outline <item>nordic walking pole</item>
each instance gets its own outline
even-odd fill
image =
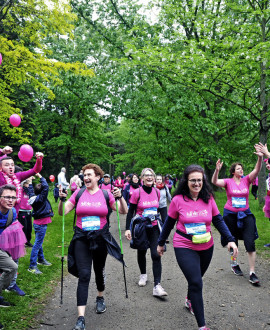
[[[63,206],[62,227],[62,255],[61,259],[62,265],[61,282],[61,293],[60,304],[63,304],[63,282],[64,260],[64,238],[65,222],[65,202],[63,202]]]
[[[123,260],[123,248],[122,244],[121,231],[119,215],[118,204],[117,199],[116,202],[116,207],[117,217],[119,233],[120,245],[122,258]],[[124,259],[123,262],[123,271],[125,287],[126,298],[128,298],[127,287],[126,281],[125,268]]]

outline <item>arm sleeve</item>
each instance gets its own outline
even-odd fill
[[[168,216],[167,217],[164,224],[162,228],[162,232],[160,234],[158,241],[158,245],[163,247],[171,231],[174,227],[176,222],[177,222],[177,219],[174,219]]]
[[[226,224],[223,218],[220,213],[218,215],[214,216],[213,215],[212,222],[215,227],[224,238],[228,244],[229,241],[230,242],[235,242],[235,238],[233,237]]]
[[[134,204],[130,203],[128,213],[126,219],[126,230],[129,230],[130,228],[130,224],[131,220],[136,212],[137,208],[137,204]]]
[[[33,186],[32,184],[29,184],[28,189],[27,187],[28,191],[28,196],[31,197],[35,196]]]
[[[40,180],[41,181],[42,189],[41,193],[38,196],[37,194],[36,202],[44,202],[47,198],[48,197],[49,187],[47,182],[45,178],[42,177]]]

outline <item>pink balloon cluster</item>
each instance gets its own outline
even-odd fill
[[[17,127],[20,125],[21,121],[21,117],[17,114],[12,114],[9,119],[10,122],[12,126]]]
[[[20,147],[20,150],[18,154],[19,159],[24,162],[29,162],[32,158],[34,153],[33,149],[30,145],[26,144],[25,144]]]

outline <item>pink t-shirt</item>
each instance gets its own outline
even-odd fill
[[[20,206],[20,211],[23,210],[28,210],[26,211],[32,210],[32,206],[28,204],[29,197],[23,189],[22,194]]]
[[[137,209],[136,214],[140,215],[141,216],[147,212],[149,214],[153,213],[152,214],[156,213],[157,215],[157,210],[159,206],[160,193],[158,189],[152,188],[151,194],[147,194],[142,187],[135,189],[131,196],[130,200],[130,203],[135,204],[137,205]],[[158,224],[156,219],[152,223],[153,226]]]
[[[177,219],[177,223],[176,228],[183,233],[188,234],[191,229],[195,227],[199,224],[205,224],[206,232],[211,232],[212,217],[217,215],[220,213],[218,209],[215,201],[213,197],[211,197],[208,203],[203,202],[203,200],[199,199],[196,201],[190,199],[186,197],[184,200],[183,195],[178,195],[173,198],[169,207],[168,214],[172,219]],[[213,236],[209,242],[200,244],[194,244],[193,242],[175,232],[173,240],[173,246],[176,247],[186,248],[198,251],[205,250],[209,248],[213,245]]]
[[[136,189],[139,189],[137,188],[133,188],[130,184],[130,188],[129,195],[131,197]]]
[[[241,178],[239,186],[236,182],[235,182],[233,178],[230,178],[224,179],[225,184],[225,188],[227,196],[227,201],[224,207],[225,208],[231,211],[235,212],[244,211],[249,208],[249,187],[251,183],[249,178],[249,174],[243,178]]]
[[[87,231],[92,230],[96,230],[101,229],[106,225],[107,221],[106,217],[108,213],[108,210],[105,197],[101,189],[99,189],[95,194],[90,194],[87,189],[86,189],[81,196],[78,202],[76,210],[77,217],[76,226]],[[76,203],[75,198],[79,191],[78,188],[71,196],[69,200],[74,206]],[[108,191],[109,197],[109,203],[111,207],[115,202],[113,195]]]
[[[114,186],[110,183],[106,185],[107,184],[102,183],[100,186],[100,189],[103,189],[109,191],[107,192],[111,192],[113,190]]]

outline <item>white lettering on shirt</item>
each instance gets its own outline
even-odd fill
[[[235,194],[246,194],[248,190],[246,189],[248,188],[244,188],[240,190],[238,189],[234,189],[231,191]]]
[[[156,205],[158,204],[158,201],[156,200],[152,201],[145,201],[143,202],[143,206],[147,206]]]
[[[81,202],[81,206],[96,207],[101,207],[101,202]]]
[[[191,211],[186,213],[187,218],[189,218],[201,216],[206,217],[208,215],[208,211],[206,210],[203,210],[199,211]]]

